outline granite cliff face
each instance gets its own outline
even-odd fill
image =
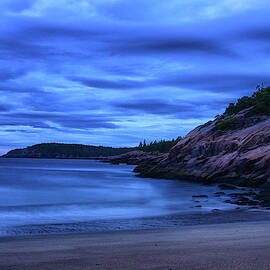
[[[184,179],[209,183],[223,182],[246,186],[258,186],[264,183],[270,182],[270,116],[255,116],[249,117],[249,108],[233,116],[233,120],[230,116],[221,116],[216,119],[194,129],[188,135],[169,151],[168,155],[159,156],[157,159],[153,159],[149,162],[146,160],[138,165],[135,170],[140,176],[145,177],[180,179]],[[223,127],[223,131],[218,129],[220,123],[227,123],[227,127]]]

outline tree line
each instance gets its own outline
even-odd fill
[[[167,152],[174,146],[183,138],[181,137],[180,136],[175,139],[169,140],[163,140],[157,141],[155,140],[148,143],[144,140],[141,142],[139,144],[137,148],[141,151],[148,152],[159,152],[163,153]]]

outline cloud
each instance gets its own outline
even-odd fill
[[[18,70],[19,71],[5,70],[3,67],[2,70],[0,68],[0,84],[1,82],[5,82],[7,81],[16,79],[24,75],[25,73],[24,71]]]
[[[27,9],[31,8],[34,3],[34,1],[32,0],[23,0],[25,1],[17,0],[1,0],[0,6],[3,10],[5,9],[9,11],[19,12],[24,10]]]
[[[172,32],[171,36],[167,34],[164,36],[161,35],[165,33],[155,33],[155,35],[149,33],[149,37],[142,36],[138,35],[133,39],[130,40],[130,42],[122,42],[116,43],[112,48],[112,52],[116,51],[122,54],[164,54],[175,55],[178,57],[182,54],[188,54],[193,55],[192,57],[197,54],[212,56],[237,57],[237,54],[232,50],[227,49],[224,45],[217,40],[205,39],[207,38],[192,36],[195,34],[188,35],[184,33],[178,32]]]
[[[29,113],[16,113],[0,114],[0,125],[9,126],[28,126],[34,128],[46,128],[52,129],[57,126],[61,127],[77,129],[92,129],[101,128],[114,129],[118,127],[118,126],[112,123],[113,119],[109,117],[100,115],[92,116],[82,115],[78,115],[74,114],[70,116],[62,113],[39,113],[37,112],[33,113],[27,112]],[[46,123],[50,122],[51,125]]]
[[[18,93],[35,93],[39,92],[39,93],[43,92],[43,90],[37,87],[24,85],[13,83],[0,83],[0,92]]]
[[[5,104],[0,104],[0,112],[5,112],[11,110],[11,107],[10,107]]]
[[[88,87],[98,88],[105,89],[129,89],[136,88],[145,87],[147,83],[134,80],[117,80],[119,81],[113,80],[98,79],[90,78],[86,78],[74,77],[69,78],[73,81],[78,82]]]
[[[270,37],[270,29],[269,27],[264,25],[265,26],[258,26],[252,29],[248,29],[248,30],[242,32],[239,38],[247,40],[251,40],[257,42],[265,42],[269,41]]]
[[[225,74],[227,73],[221,74],[194,74],[181,74],[172,76],[168,75],[168,77],[160,79],[159,83],[162,85],[178,87],[209,91],[216,92],[233,92],[238,91],[239,93],[244,92],[255,90],[257,85],[263,82],[266,84],[270,83],[269,74],[262,75],[264,74]]]
[[[146,1],[142,0],[138,0],[135,2],[131,0],[118,0],[114,1],[102,1],[96,7],[97,12],[107,17],[118,20],[137,22],[151,22],[160,23],[160,21],[171,23],[175,23],[205,19],[213,19],[221,17],[225,17],[244,12],[251,9],[255,10],[268,3],[266,1],[262,1],[262,3],[258,3],[258,1],[250,0],[239,0],[236,2],[233,0],[218,0],[214,1],[208,0],[172,0],[169,2],[150,0]]]
[[[145,113],[158,114],[162,115],[179,114],[185,112],[189,113],[193,111],[192,106],[193,105],[187,104],[182,104],[170,103],[165,100],[157,99],[149,99],[145,100],[139,100],[128,102],[115,104],[116,107],[121,108],[125,110],[137,111]]]
[[[187,119],[191,118],[196,119],[205,119],[209,113],[209,111],[213,111],[217,110],[222,106],[226,105],[228,101],[232,101],[231,99],[225,100],[218,100],[213,97],[210,103],[207,99],[198,100],[192,101],[176,99],[171,101],[164,99],[152,99],[130,100],[128,101],[115,103],[114,106],[125,111],[130,111],[136,114],[150,114],[157,115],[168,116],[179,119]]]
[[[270,83],[270,80],[268,74],[239,74],[235,73],[213,74],[208,73],[204,74],[198,74],[194,72],[181,71],[176,74],[164,74],[159,78],[147,79],[143,81],[129,80],[108,80],[88,78],[82,78],[72,77],[71,80],[78,82],[85,86],[93,88],[104,89],[129,90],[136,89],[138,90],[147,88],[160,87],[164,87],[187,88],[195,90],[203,90],[211,92],[233,92],[237,91],[240,93],[249,91],[256,88],[256,86],[262,82],[266,84]]]

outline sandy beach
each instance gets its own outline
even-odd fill
[[[191,226],[174,229],[127,231],[110,232],[79,234],[23,237],[3,237],[0,241],[0,270],[55,270],[59,269],[72,270],[101,269],[159,269],[204,270],[208,269],[223,270],[266,270],[270,270],[270,222],[253,222],[251,223],[237,223],[213,225],[203,225]]]

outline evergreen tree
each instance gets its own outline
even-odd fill
[[[143,147],[146,147],[147,146],[146,141],[144,138]]]
[[[163,153],[167,152],[181,140],[182,139],[180,136],[175,139],[169,140],[165,140],[155,141],[157,140],[152,141],[148,144],[147,144],[145,139],[142,144],[142,142],[139,143],[138,149],[145,152],[159,152]]]

